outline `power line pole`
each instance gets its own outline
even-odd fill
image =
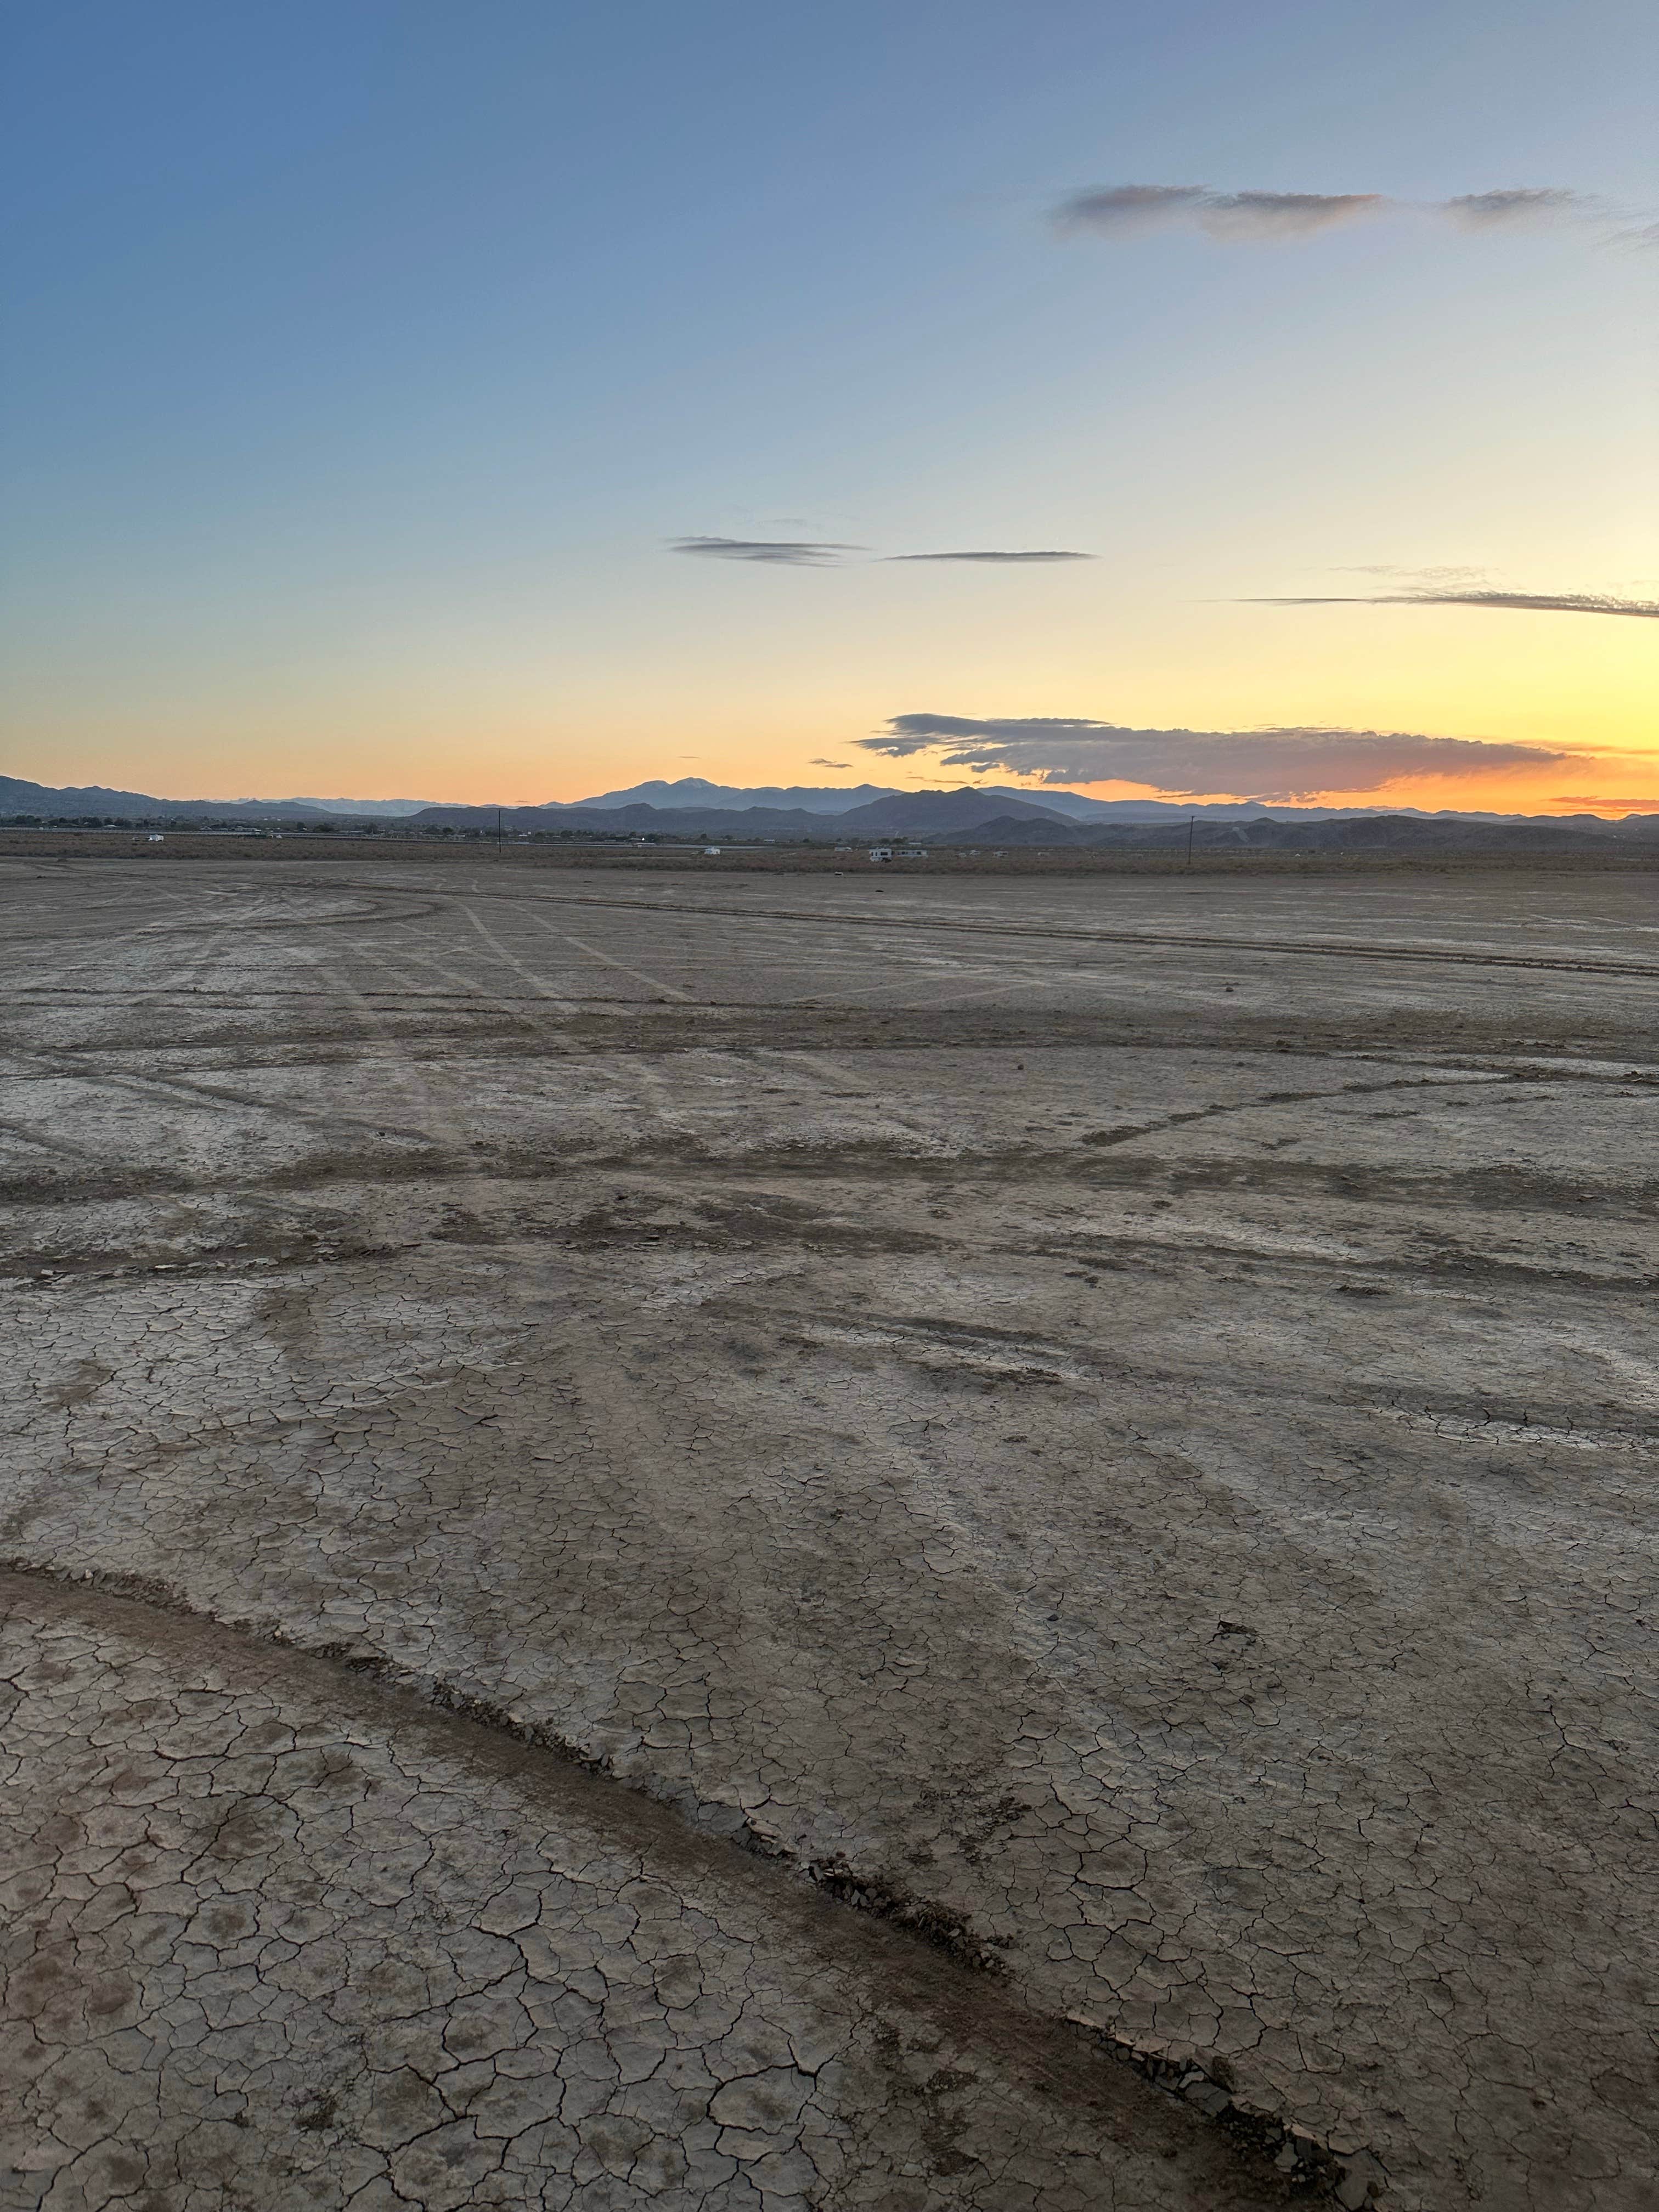
[[[1190,816],[1189,820],[1186,861],[1188,867],[1192,866],[1193,859],[1194,840],[1195,826],[1195,816]]]
[[[497,833],[498,857],[500,857],[503,843],[503,821],[502,810],[498,807]]]

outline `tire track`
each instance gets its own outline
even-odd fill
[[[1006,938],[1060,939],[1087,944],[1220,950],[1299,957],[1363,959],[1612,975],[1659,981],[1659,964],[1379,943],[1371,945],[1303,939],[1163,932],[1101,930],[1089,927],[982,922],[951,917],[872,915],[754,906],[741,908],[691,902],[536,892],[522,895],[537,903],[744,920],[765,920],[805,926],[939,931]]]

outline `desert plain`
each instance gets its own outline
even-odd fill
[[[445,857],[0,859],[7,985],[0,1074],[0,2204],[33,2212],[386,2212],[481,2205],[663,2212],[1075,2212],[1291,2204],[1633,2212],[1659,2199],[1655,1696],[1659,921],[1651,873],[1477,872],[1008,879],[544,869],[486,850]]]

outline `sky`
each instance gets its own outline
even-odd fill
[[[1050,781],[1094,792],[1550,811],[1659,805],[1659,424],[1651,398],[1659,265],[1659,21],[1645,0],[1259,0],[1259,5],[927,0],[779,8],[774,0],[283,1],[37,0],[5,8],[0,172],[9,209],[0,769],[52,784],[104,783],[172,796],[348,796],[538,803],[683,775],[734,784]]]

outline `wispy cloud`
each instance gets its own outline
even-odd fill
[[[974,550],[903,554],[884,557],[890,562],[1018,563],[1047,563],[1094,560],[1095,556],[1081,551],[1050,550]]]
[[[829,769],[850,770],[854,765],[850,763],[837,761],[821,757],[813,757],[809,762],[809,765],[817,765]]]
[[[1551,803],[1587,808],[1621,808],[1630,812],[1659,811],[1659,798],[1631,797],[1620,794],[1607,796],[1577,794],[1554,794]]]
[[[1159,228],[1186,218],[1195,218],[1212,196],[1206,186],[1121,185],[1082,191],[1067,198],[1051,210],[1051,222],[1060,233],[1086,233],[1106,235],[1126,235]]]
[[[1054,225],[1062,233],[1118,237],[1183,222],[1195,225],[1214,236],[1236,240],[1303,236],[1379,211],[1389,204],[1381,195],[1288,193],[1255,191],[1220,194],[1206,186],[1126,185],[1087,190],[1071,196],[1053,210]]]
[[[1005,564],[1044,564],[1092,560],[1097,556],[1083,551],[1056,550],[954,550],[887,556],[870,555],[866,547],[829,542],[744,539],[700,534],[669,541],[672,551],[708,558],[775,565],[825,567],[844,565],[848,556],[865,556],[874,563],[911,562]]]
[[[1462,195],[1437,203],[1407,203],[1376,192],[1309,193],[1251,190],[1222,192],[1204,185],[1129,184],[1092,188],[1071,194],[1051,210],[1051,222],[1060,234],[1117,239],[1180,225],[1196,228],[1218,240],[1240,242],[1307,238],[1340,225],[1390,212],[1417,210],[1443,217],[1466,229],[1478,232],[1535,228],[1596,210],[1596,202],[1563,187],[1518,186]]]
[[[1286,606],[1339,605],[1456,605],[1511,611],[1622,616],[1649,619],[1659,617],[1659,602],[1594,593],[1529,593],[1485,589],[1455,590],[1426,590],[1368,595],[1310,595],[1252,598],[1237,603]]]
[[[1559,187],[1516,187],[1457,196],[1439,204],[1438,211],[1462,226],[1477,230],[1537,225],[1583,209],[1590,204],[1583,195]]]
[[[709,558],[767,564],[821,567],[836,564],[843,555],[864,549],[832,543],[757,540],[699,535],[671,541],[673,552]]]
[[[1488,569],[1467,564],[1446,564],[1407,567],[1394,563],[1338,563],[1336,572],[1390,578],[1404,587],[1417,589],[1488,588]]]
[[[1243,191],[1232,194],[1208,196],[1197,217],[1201,228],[1213,237],[1246,240],[1304,237],[1380,212],[1389,204],[1378,194],[1320,194]]]
[[[881,734],[855,742],[861,749],[896,758],[937,749],[940,767],[1001,771],[1053,784],[1127,781],[1175,796],[1220,795],[1285,802],[1332,792],[1374,791],[1404,776],[1472,776],[1502,770],[1589,764],[1593,755],[1509,742],[1322,727],[1288,727],[1245,731],[1133,728],[1087,719],[1056,717],[975,719],[924,713],[895,715]]]

